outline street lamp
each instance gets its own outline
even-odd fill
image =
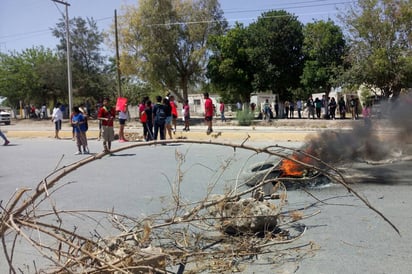
[[[65,5],[65,10],[66,16],[65,14],[66,31],[66,35],[67,59],[67,67],[68,83],[68,87],[69,107],[69,118],[73,107],[72,96],[72,77],[71,64],[71,60],[70,56],[71,56],[70,44],[69,37],[70,39],[69,29],[69,25],[68,8],[70,5],[69,3],[58,0],[51,0],[57,3]]]

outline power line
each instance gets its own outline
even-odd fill
[[[331,6],[345,5],[346,4],[354,3],[357,2],[353,0],[349,1],[341,1],[329,3],[330,0],[309,0],[311,1],[306,1],[291,3],[286,3],[291,6],[285,6],[281,4],[282,5],[271,6],[267,8],[260,9],[256,9],[238,10],[226,11],[225,14],[234,13],[239,13],[256,12],[260,12],[272,10],[291,9],[298,9],[305,8]],[[320,2],[329,2],[327,3],[318,3]],[[314,3],[315,4],[310,4],[310,3]],[[303,4],[305,5],[300,5]]]
[[[253,13],[261,13],[273,10],[289,10],[309,8],[332,6],[337,6],[354,3],[354,0],[350,1],[345,1],[329,2],[332,0],[310,0],[308,1],[302,1],[294,3],[289,3],[282,5],[277,5],[266,8],[257,9],[229,10],[223,11],[225,15],[228,14]],[[15,34],[0,36],[0,40],[7,40],[5,41],[0,41],[0,43],[5,43],[34,37],[38,35],[43,35],[50,32],[50,29],[43,29],[34,31]],[[319,11],[321,12],[298,13],[294,15],[301,16],[325,14],[337,13],[337,11]],[[242,21],[249,21],[258,18],[254,17],[239,18],[235,18],[225,19],[229,22]],[[170,25],[175,24],[192,24],[211,23],[214,21],[194,21],[190,22],[182,22],[170,23]],[[104,17],[94,20],[98,22],[114,19],[111,17]],[[52,1],[60,13],[64,16],[58,5],[53,1]],[[269,18],[268,16],[263,18]]]

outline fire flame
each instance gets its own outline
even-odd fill
[[[303,177],[304,173],[307,168],[307,167],[293,161],[293,159],[306,164],[310,164],[313,163],[313,159],[311,157],[307,156],[304,154],[295,154],[290,157],[290,159],[283,159],[280,165],[280,169],[282,170],[283,174],[283,176]],[[311,151],[313,150],[307,149],[307,151]]]
[[[283,159],[281,163],[280,168],[283,172],[283,176],[303,176],[304,167],[302,165],[298,164],[293,161],[289,159]]]

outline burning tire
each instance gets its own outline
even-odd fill
[[[244,171],[242,177],[244,178],[246,186],[252,187],[259,183],[265,178],[266,180],[271,179],[277,178],[281,174],[280,170],[276,168],[278,164],[273,161],[263,161],[265,162],[260,162],[250,166],[248,170]]]
[[[260,162],[250,166],[248,170],[243,173],[243,178],[247,186],[252,187],[260,183],[264,180],[269,180],[273,179],[282,178],[282,182],[285,187],[289,190],[293,190],[301,188],[314,187],[318,187],[327,185],[331,182],[327,177],[314,170],[305,170],[305,172],[300,172],[303,174],[295,174],[285,175],[280,167],[280,163],[276,163],[273,161],[267,161],[263,162]],[[262,189],[266,196],[271,195],[272,193],[272,189],[276,182],[270,182],[263,185]]]

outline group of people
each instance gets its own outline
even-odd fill
[[[76,155],[83,154],[89,154],[89,150],[88,145],[86,133],[88,129],[88,123],[87,118],[88,120],[87,112],[83,106],[83,105],[79,106],[74,106],[72,110],[70,121],[72,128],[72,139],[76,141],[77,149]],[[62,126],[63,114],[60,103],[58,103],[54,106],[51,118],[51,120],[54,124],[55,130],[55,134],[54,138],[61,139],[59,135]]]
[[[362,107],[360,105],[359,99],[352,95],[347,103],[343,97],[340,97],[338,101],[334,97],[330,97],[327,101],[325,95],[321,98],[316,97],[314,100],[311,95],[306,101],[306,106],[300,98],[294,102],[295,101],[284,101],[281,105],[276,99],[274,103],[274,113],[268,99],[262,104],[261,119],[268,120],[272,118],[293,118],[296,110],[300,120],[304,109],[306,107],[308,112],[308,118],[322,118],[322,109],[324,112],[325,118],[332,119],[336,119],[336,113],[339,113],[341,119],[346,119],[346,113],[350,113],[353,120],[359,119],[359,115],[362,111]]]
[[[268,99],[267,98],[263,104],[261,118],[265,120],[269,120],[272,118],[294,118],[295,108],[298,112],[298,118],[302,118],[302,112],[303,108],[302,100],[298,100],[297,99],[296,104],[292,101],[287,100],[283,102],[283,109],[281,109],[281,105],[278,100],[275,100],[274,105],[274,113],[272,110],[272,105],[270,104]]]
[[[148,97],[144,97],[139,106],[139,118],[143,128],[143,136],[146,141],[157,140],[157,139],[164,140],[168,137],[173,140],[173,134],[175,134],[176,130],[178,114],[178,107],[175,101],[175,97],[169,93],[164,97],[157,95],[154,104],[152,102]],[[213,131],[213,123],[214,105],[208,93],[203,93],[204,99],[205,121],[207,128],[206,133],[210,135]],[[190,110],[189,101],[185,100],[182,107],[182,119],[184,122],[184,126],[183,131],[190,131]],[[226,120],[224,113],[224,104],[221,102],[220,112],[222,121]]]
[[[317,119],[321,118],[321,113],[322,109],[328,110],[326,114],[330,119],[336,119],[336,112],[338,111],[341,119],[346,119],[346,113],[351,110],[352,119],[357,120],[359,116],[360,103],[358,98],[356,98],[352,95],[349,101],[349,104],[346,103],[343,97],[340,97],[338,101],[333,97],[329,98],[327,100],[323,96],[321,100],[317,97],[314,101],[312,96],[309,97],[306,103],[308,110],[308,118],[312,118],[315,119],[315,114]]]
[[[165,140],[167,135],[171,140],[176,132],[178,113],[178,107],[175,101],[175,97],[169,93],[165,97],[159,96],[161,95],[156,96],[156,101],[153,105],[152,102],[148,97],[144,97],[142,101],[139,105],[139,118],[143,128],[143,136],[146,141],[157,140],[159,136],[161,140]],[[190,131],[190,109],[188,101],[187,99],[183,104],[182,113],[185,127],[184,127],[183,131]]]
[[[72,127],[72,139],[76,141],[77,150],[76,155],[85,154],[89,154],[87,135],[88,127],[88,112],[83,103],[79,106],[73,106],[70,118],[70,123]],[[104,98],[102,107],[99,109],[98,118],[101,122],[101,130],[104,140],[103,144],[105,153],[109,151],[111,146],[111,141],[114,141],[113,121],[116,114],[113,108],[108,107],[109,98]],[[54,122],[55,132],[54,138],[61,139],[59,133],[62,127],[63,114],[60,103],[58,103],[54,106],[50,121]]]

